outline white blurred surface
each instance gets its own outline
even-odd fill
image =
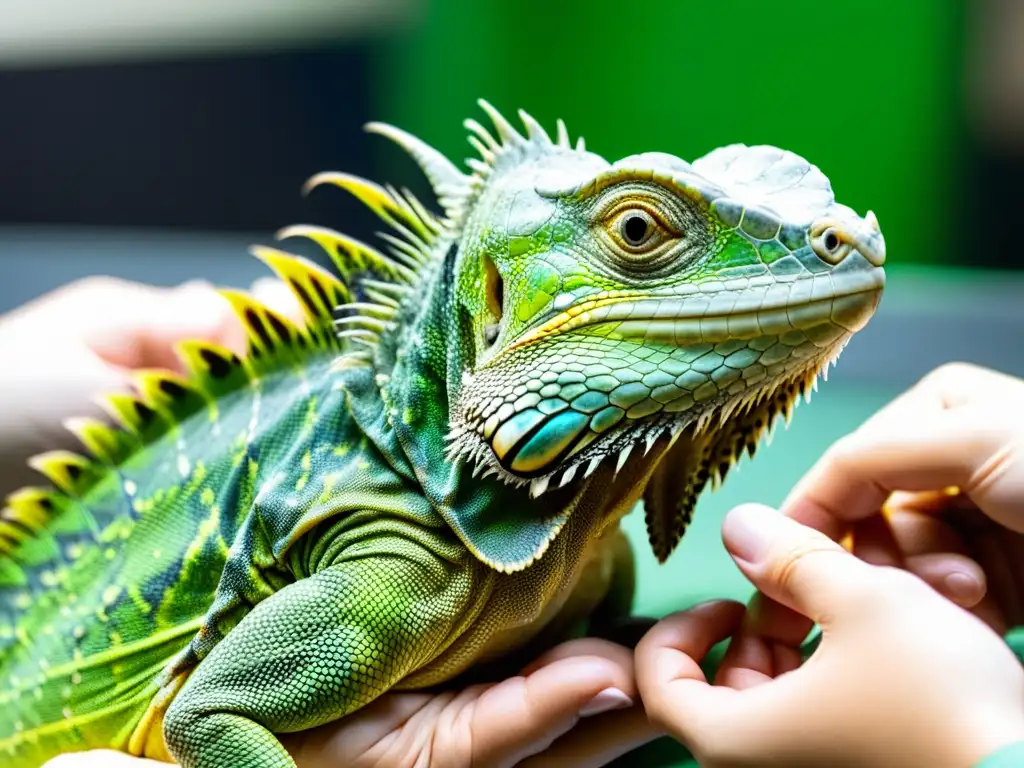
[[[0,0],[0,66],[29,66],[143,58],[193,53],[214,53],[278,47],[371,34],[403,24],[422,6],[422,0]]]

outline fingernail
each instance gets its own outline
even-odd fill
[[[613,710],[629,708],[633,705],[633,700],[619,688],[611,687],[603,690],[586,703],[579,711],[579,716],[583,718],[593,716]]]
[[[779,514],[770,508],[754,504],[744,504],[733,509],[727,516],[723,525],[723,540],[728,551],[737,558],[752,563],[758,562],[765,553],[773,522],[772,518]]]
[[[962,572],[954,572],[945,577],[944,582],[945,590],[950,598],[962,600],[974,599],[982,589],[981,585],[974,577]]]

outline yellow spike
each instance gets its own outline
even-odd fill
[[[149,426],[151,418],[155,415],[151,406],[139,398],[132,395],[120,393],[113,393],[99,396],[96,401],[111,417],[127,431],[138,436]]]
[[[238,355],[225,347],[214,343],[192,339],[180,342],[177,346],[177,352],[184,366],[190,373],[194,384],[201,386],[205,393],[215,396],[220,392],[233,388],[239,375],[251,379],[249,370],[245,367]]]
[[[54,450],[31,457],[28,461],[28,465],[33,469],[39,472],[52,482],[54,486],[68,494],[73,496],[78,494],[81,488],[83,479],[87,478],[89,471],[92,467],[92,462],[87,458],[67,450]]]
[[[264,354],[269,354],[283,346],[290,347],[298,337],[298,329],[290,321],[274,312],[245,292],[232,289],[221,289],[217,291],[227,300],[246,329],[250,349],[255,349]]]
[[[5,517],[12,516],[14,512],[11,512],[5,508],[0,508],[0,555],[8,555],[15,551],[18,545],[25,536],[24,530],[20,527],[6,521]],[[21,587],[28,583],[22,571],[22,577],[18,579],[15,583]],[[13,562],[8,562],[8,569],[12,566],[16,567]]]
[[[190,381],[185,378],[162,369],[142,369],[134,371],[131,375],[132,381],[145,403],[162,404],[169,404],[174,402],[175,398],[168,390],[175,387],[186,392],[201,394]]]
[[[7,507],[3,510],[2,517],[32,529],[37,530],[43,527],[53,512],[53,505],[49,498],[53,495],[50,490],[38,487],[24,487],[9,495],[6,500]]]
[[[75,436],[92,456],[112,464],[118,463],[130,453],[132,440],[126,433],[99,420],[86,417],[67,419],[63,424],[65,428]]]
[[[349,280],[352,272],[375,271],[388,279],[411,283],[415,281],[415,272],[372,247],[356,239],[330,229],[309,225],[294,225],[283,229],[276,234],[277,238],[306,237],[317,243],[331,257],[342,276]]]
[[[428,240],[431,236],[430,230],[407,206],[403,206],[387,189],[371,181],[349,174],[337,172],[322,172],[309,179],[303,187],[303,194],[307,195],[318,186],[329,184],[336,186],[350,193],[362,202],[387,223],[399,230],[412,229],[420,239]]]
[[[272,248],[263,246],[255,246],[250,250],[254,256],[268,265],[290,289],[302,306],[307,317],[311,321],[325,327],[330,324],[333,311],[338,305],[350,302],[352,297],[347,287],[331,273],[305,258]]]

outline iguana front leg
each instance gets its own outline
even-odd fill
[[[473,592],[473,568],[442,559],[419,545],[403,539],[393,552],[339,563],[286,587],[256,606],[210,653],[194,671],[166,713],[164,731],[170,753],[185,768],[294,768],[294,763],[274,734],[298,731],[338,719],[371,701],[450,644],[450,635],[460,629]]]

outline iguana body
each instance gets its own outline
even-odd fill
[[[55,488],[27,489],[12,496],[0,519],[0,754],[7,765],[34,766],[61,752],[110,746],[199,768],[293,766],[275,735],[342,718],[387,691],[436,685],[589,613],[604,596],[621,539],[618,522],[643,496],[651,544],[661,560],[675,549],[706,481],[721,478],[834,359],[875,310],[883,283],[884,244],[875,221],[835,203],[827,179],[799,157],[770,148],[727,147],[691,165],[665,154],[637,155],[613,165],[569,142],[562,124],[554,142],[524,113],[525,138],[487,105],[497,136],[468,120],[480,156],[467,176],[431,148],[395,128],[373,127],[411,151],[437,191],[444,217],[429,214],[411,195],[336,173],[315,177],[353,192],[392,225],[390,256],[330,230],[299,226],[282,234],[311,236],[335,258],[341,278],[279,251],[256,250],[293,290],[308,314],[305,328],[294,327],[242,294],[226,292],[251,334],[246,359],[203,343],[185,345],[188,380],[157,372],[140,373],[138,396],[110,399],[121,428],[84,420],[71,424],[93,456],[52,453],[34,460]]]

